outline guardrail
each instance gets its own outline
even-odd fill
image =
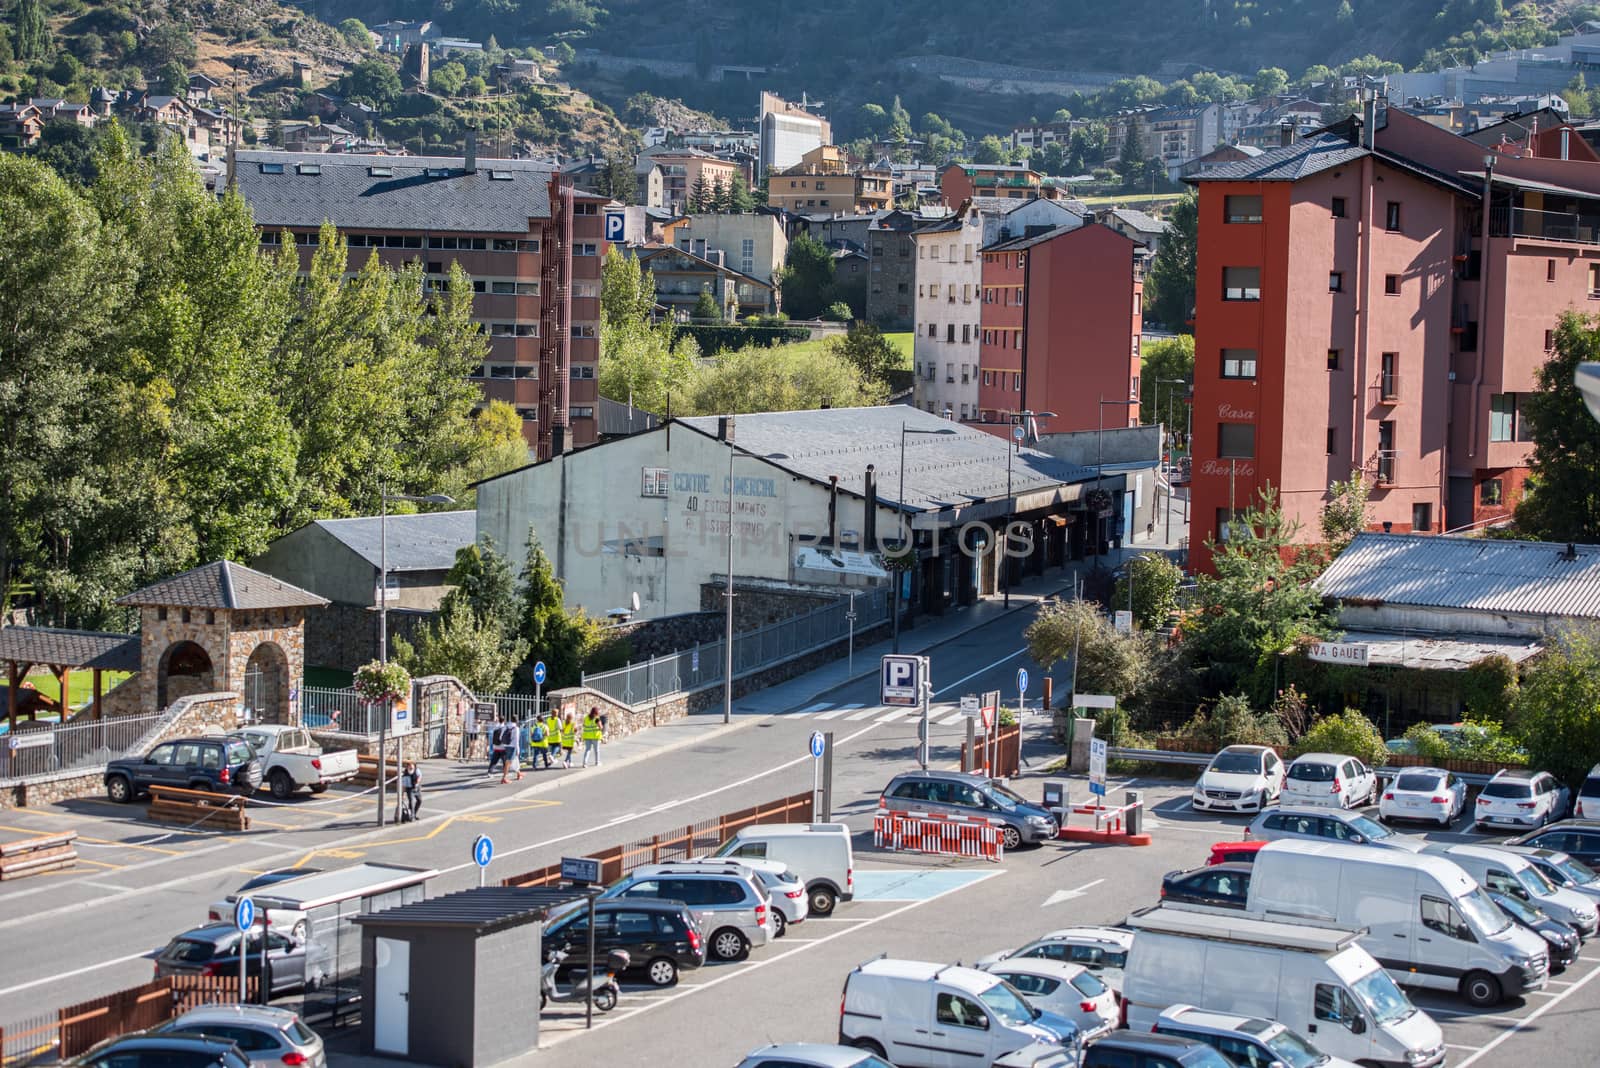
[[[104,719],[24,728],[0,741],[0,779],[17,778],[100,766],[127,753],[163,718],[161,712],[150,715],[110,717]]]
[[[1107,747],[1108,759],[1152,763],[1169,763],[1203,767],[1209,764],[1215,754],[1120,747]],[[1380,779],[1391,779],[1404,772],[1423,765],[1404,764],[1400,765],[1382,765],[1374,769]],[[1486,773],[1451,772],[1456,778],[1471,786],[1481,786],[1488,783],[1493,776]]]

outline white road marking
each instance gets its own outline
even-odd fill
[[[969,680],[1013,659],[1027,652],[1026,646],[974,671],[950,684],[933,692],[934,697],[954,689]]]
[[[1575,993],[1600,974],[1600,969],[1594,969],[1573,984],[1570,988],[1543,1004],[1525,1017],[1516,1019],[1512,1027],[1497,1036],[1472,1055],[1457,1064],[1454,1068],[1468,1068],[1482,1058],[1571,995]]]
[[[59,980],[70,978],[108,967],[149,957],[147,951],[89,965],[70,971],[30,981],[0,990],[0,998]]]
[[[832,707],[832,702],[819,702],[798,711],[796,714],[801,715],[823,711]]]
[[[1045,907],[1083,896],[1090,889],[1106,880],[1098,879],[1071,890],[1059,890],[1052,893],[1043,903],[1041,907]]]
[[[1450,1043],[1446,1043],[1444,1048],[1455,1050],[1470,1052],[1476,1052],[1482,1048],[1478,1046],[1470,1046]]]
[[[884,711],[883,706],[872,706],[853,713],[846,718],[851,721],[859,721],[867,719],[877,715]]]
[[[948,726],[956,724],[967,718],[964,714],[958,712],[953,715],[944,718],[937,721],[939,726]]]
[[[908,708],[891,709],[888,713],[879,717],[876,722],[883,724],[891,723],[910,715],[919,710]]]
[[[843,715],[852,710],[861,707],[859,704],[847,704],[831,711],[819,714],[815,718],[819,720],[830,720]]]

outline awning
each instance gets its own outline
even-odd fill
[[[1358,644],[1367,646],[1367,666],[1400,667],[1427,670],[1464,670],[1493,656],[1502,655],[1518,665],[1538,654],[1544,648],[1540,640],[1528,638],[1506,638],[1467,635],[1451,637],[1423,634],[1404,634],[1351,631],[1338,640],[1343,644]]]

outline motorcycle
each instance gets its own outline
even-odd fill
[[[570,953],[563,950],[555,950],[548,953],[541,975],[540,1006],[542,1010],[550,1002],[582,1003],[588,1001],[592,982],[594,1007],[602,1013],[610,1011],[618,1003],[620,988],[614,976],[628,968],[631,959],[626,951],[616,950],[607,953],[604,967],[597,976],[591,976],[590,968],[575,968],[571,976],[571,984],[565,991],[559,987],[556,980],[557,972]]]

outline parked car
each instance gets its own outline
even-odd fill
[[[116,803],[127,803],[146,793],[151,786],[166,786],[206,791],[235,791],[248,795],[260,786],[259,764],[248,744],[220,736],[172,740],[157,745],[143,756],[115,758],[108,763],[103,778],[108,798]]]
[[[1134,937],[1133,931],[1115,927],[1082,926],[1062,929],[1047,934],[1014,950],[991,954],[980,958],[977,963],[978,968],[987,968],[1002,960],[1035,958],[1062,961],[1081,965],[1097,975],[1100,979],[1120,991],[1123,971]]]
[[[359,771],[358,753],[355,749],[324,751],[303,728],[285,725],[258,724],[232,731],[228,736],[247,743],[261,762],[260,778],[277,800],[285,800],[300,788],[306,788],[316,795],[322,793],[332,784],[353,779]]]
[[[1496,773],[1482,789],[1476,801],[1474,820],[1476,830],[1539,827],[1559,819],[1565,814],[1569,800],[1569,790],[1547,772],[1515,771],[1506,769]]]
[[[1442,827],[1450,827],[1464,810],[1467,792],[1465,783],[1448,771],[1436,768],[1408,768],[1398,774],[1394,780],[1383,792],[1379,801],[1378,819],[1388,822],[1400,820],[1436,822]]]
[[[1082,1068],[1123,1068],[1136,1064],[1141,1068],[1234,1068],[1234,1063],[1210,1046],[1202,1042],[1153,1033],[1136,1033],[1124,1031],[1107,1035],[1085,1049],[1081,1060]]]
[[[1588,774],[1579,789],[1578,794],[1574,801],[1572,815],[1578,818],[1600,818],[1600,764],[1597,764]]]
[[[85,1068],[173,1068],[176,1064],[188,1068],[250,1068],[251,1063],[230,1041],[191,1034],[139,1034],[120,1037],[93,1049],[71,1064]]]
[[[979,775],[958,772],[930,770],[902,773],[891,780],[879,799],[881,808],[970,816],[982,816],[1003,822],[1003,848],[1011,851],[1023,844],[1035,844],[1054,838],[1059,829],[1055,818],[1050,812],[999,783]]]
[[[1280,800],[1282,804],[1325,806],[1353,809],[1373,803],[1378,797],[1378,783],[1376,774],[1357,758],[1337,754],[1313,753],[1297,757],[1288,767]]]
[[[157,1029],[158,1033],[195,1034],[233,1043],[254,1068],[277,1068],[281,1065],[305,1068],[326,1068],[326,1059],[322,1038],[307,1026],[293,1010],[264,1005],[225,1004],[200,1007],[185,1013]]]
[[[889,1063],[866,1050],[850,1046],[809,1043],[791,1043],[779,1045],[769,1045],[756,1049],[739,1062],[737,1068],[895,1068]]]
[[[664,987],[677,983],[681,970],[698,968],[705,963],[707,947],[693,913],[682,902],[631,900],[599,900],[595,902],[595,959],[604,961],[610,951],[623,950],[629,954],[629,971],[643,975],[653,986]],[[551,916],[541,933],[544,948],[561,950],[569,954],[562,970],[587,966],[588,958],[588,904],[576,904]]]
[[[1243,863],[1225,863],[1169,873],[1163,879],[1160,895],[1165,903],[1195,904],[1227,908],[1243,909],[1247,900],[1252,865]]]
[[[1211,847],[1207,864],[1240,863],[1252,863],[1265,842],[1260,840],[1249,839],[1227,841],[1214,843]]]
[[[1353,1063],[1324,1053],[1308,1040],[1284,1025],[1275,1021],[1231,1013],[1215,1012],[1181,1004],[1169,1007],[1160,1014],[1154,1029],[1155,1033],[1205,1042],[1241,1068],[1272,1068],[1275,1064],[1285,1068],[1356,1068]]]
[[[322,869],[308,867],[304,868],[293,868],[273,869],[252,877],[244,883],[232,894],[222,901],[212,903],[208,909],[208,920],[213,923],[231,920],[238,897],[300,876],[319,873]]]
[[[238,976],[240,969],[239,957],[241,942],[246,948],[246,975],[261,976],[261,930],[253,928],[245,938],[231,922],[200,927],[176,936],[157,954],[155,961],[155,979],[179,974]],[[305,945],[275,930],[267,932],[267,968],[270,978],[269,991],[272,997],[291,990],[319,987],[322,977],[315,974],[308,976]]]
[[[1119,999],[1114,990],[1081,965],[1039,958],[1013,958],[988,964],[982,969],[1010,984],[1033,1007],[1072,1021],[1078,1028],[1081,1036],[1087,1039],[1117,1028],[1119,1021]]]
[[[1344,810],[1315,807],[1281,808],[1262,813],[1251,824],[1248,833],[1254,838],[1270,841],[1286,839],[1305,839],[1321,841],[1333,841],[1418,852],[1427,844],[1423,839],[1401,834],[1361,814]]]
[[[808,895],[808,914],[821,917],[830,916],[838,901],[853,899],[853,848],[849,827],[839,823],[752,825],[741,829],[719,847],[712,856],[774,860],[782,862],[804,880]]]
[[[766,945],[772,940],[774,928],[770,895],[752,870],[707,871],[688,865],[649,865],[636,869],[602,893],[601,899],[670,901],[687,904],[708,944],[708,953],[722,961],[743,960],[754,946]]]
[[[1525,845],[1564,853],[1592,868],[1600,869],[1600,819],[1586,819],[1561,820],[1540,830],[1527,833],[1509,840],[1509,844]]]
[[[1285,768],[1277,753],[1268,747],[1249,745],[1233,745],[1225,748],[1214,756],[1200,776],[1192,790],[1191,803],[1195,809],[1243,812],[1256,812],[1278,798],[1284,788]]]
[[[1515,853],[1537,869],[1556,886],[1581,893],[1592,899],[1600,899],[1600,875],[1587,865],[1561,852],[1533,847],[1504,843],[1496,844],[1493,848]]]
[[[1578,959],[1582,942],[1577,932],[1567,925],[1552,918],[1533,903],[1508,893],[1489,891],[1490,898],[1496,905],[1514,924],[1543,938],[1547,945],[1551,973],[1559,972]]]
[[[752,858],[699,858],[685,863],[709,869],[736,870],[741,866],[755,872],[767,890],[773,907],[772,917],[775,927],[774,937],[783,937],[791,924],[801,924],[808,916],[808,896],[804,882],[780,861]]]
[[[432,870],[371,861],[331,870],[304,869],[251,890],[259,923],[262,916],[272,929],[289,933],[295,941],[322,942],[321,948],[330,954],[337,951],[332,942],[338,931],[350,927],[350,918],[359,913],[420,900],[426,895],[426,882],[438,873]],[[231,920],[242,889],[209,906],[214,921]]]
[[[1584,940],[1593,937],[1600,923],[1594,899],[1577,891],[1560,888],[1524,858],[1513,853],[1479,845],[1462,844],[1458,845],[1430,845],[1428,852],[1442,855],[1459,866],[1489,892],[1502,892],[1539,906],[1559,921],[1573,928]]]

